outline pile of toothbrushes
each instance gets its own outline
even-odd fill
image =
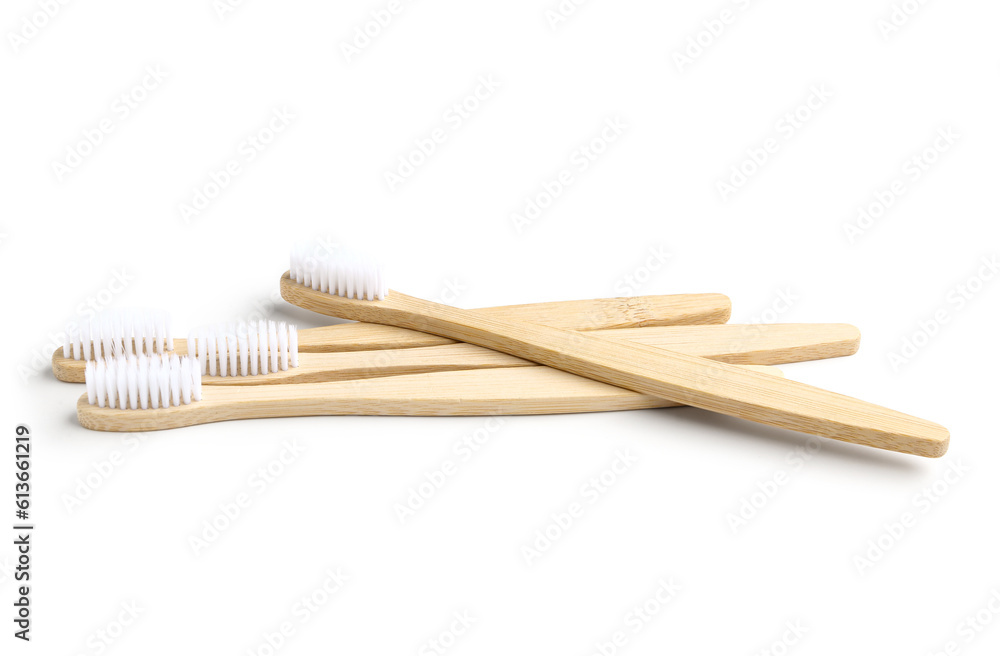
[[[56,378],[87,385],[78,403],[79,422],[89,429],[119,431],[157,430],[235,419],[321,415],[430,415],[533,414],[621,410],[690,405],[774,426],[906,453],[936,457],[947,451],[949,433],[937,424],[784,378],[772,365],[849,355],[858,349],[859,331],[846,324],[770,324],[761,330],[725,323],[730,315],[729,299],[717,293],[601,299],[464,310],[414,298],[389,289],[382,267],[370,256],[347,250],[328,251],[306,243],[293,249],[289,271],[280,278],[282,297],[296,306],[356,322],[306,329],[274,321],[238,321],[193,329],[187,339],[175,339],[168,314],[154,311],[108,311],[67,333],[66,344],[52,356]]]

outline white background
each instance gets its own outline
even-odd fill
[[[408,1],[350,62],[342,49],[386,2],[246,2],[221,17],[212,2],[70,2],[45,21],[32,0],[9,0],[3,8],[0,257],[3,279],[3,431],[25,421],[34,431],[33,642],[16,641],[6,619],[3,651],[52,654],[269,653],[265,636],[287,620],[295,631],[276,653],[418,653],[465,611],[476,620],[445,654],[592,653],[620,630],[628,641],[617,653],[902,653],[994,654],[1000,645],[996,513],[997,281],[978,278],[982,260],[1000,251],[996,198],[1000,57],[996,2],[909,3],[898,30],[886,31],[891,2],[589,2],[553,28],[545,15],[557,2]],[[734,300],[733,321],[851,322],[863,330],[862,348],[855,357],[783,367],[788,376],[939,421],[953,432],[951,452],[936,461],[830,442],[798,469],[791,455],[807,438],[689,409],[509,419],[415,516],[401,524],[392,507],[453,455],[454,442],[486,425],[481,418],[329,418],[233,422],[131,438],[82,430],[73,408],[81,389],[54,381],[47,362],[64,324],[86,315],[88,301],[169,308],[179,329],[263,312],[310,327],[325,319],[284,305],[275,295],[291,242],[318,233],[369,242],[390,260],[394,289],[467,307],[621,295],[630,275],[647,279],[633,293],[723,292]],[[619,449],[638,461],[531,565],[521,549],[580,496],[580,485],[612,463]],[[511,217],[566,168],[575,182],[520,232]],[[188,541],[242,492],[252,502],[210,546],[196,554]],[[392,191],[384,175],[439,127],[448,138]],[[231,159],[241,170],[205,209],[185,220],[182,210]],[[781,470],[789,478],[739,531],[726,519]],[[584,172],[571,159],[615,117],[627,127]],[[305,621],[294,606],[338,568],[350,579]],[[279,454],[286,439],[305,449],[261,494],[250,477]],[[655,594],[662,578],[681,587],[638,632],[625,616]],[[844,230],[896,180],[906,189],[852,241]],[[276,109],[295,117],[251,162],[240,144],[263,129]],[[770,138],[777,148],[732,194],[717,186]],[[13,537],[5,527],[0,552],[3,617],[13,612]],[[446,113],[476,91],[481,75],[499,84],[459,126]],[[147,66],[166,75],[125,117],[116,99],[143,83]],[[56,170],[102,120],[112,130],[69,172]],[[81,483],[117,452],[120,463],[82,503],[71,502]],[[792,131],[786,118],[816,90],[829,95]],[[142,609],[120,635],[116,625],[123,603]],[[12,519],[13,478],[3,484],[3,525]],[[922,346],[896,367],[891,360],[914,335]],[[907,512],[916,519],[898,538],[885,532]],[[684,65],[675,58],[699,37],[706,46]],[[915,180],[912,157],[934,159]],[[649,259],[650,249],[670,252],[665,264]],[[871,568],[858,564],[880,539]],[[947,324],[926,323],[943,309]]]

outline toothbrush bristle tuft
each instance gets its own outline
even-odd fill
[[[191,357],[180,358],[175,354],[163,354],[143,355],[129,354],[122,357],[92,360],[87,362],[85,370],[85,384],[89,404],[104,408],[132,410],[186,405],[201,399],[201,377],[198,371],[198,363]]]
[[[123,357],[129,354],[142,355],[151,355],[173,350],[170,316],[163,311],[138,309],[103,310],[88,320],[67,325],[62,354],[66,358],[91,361],[103,358]]]
[[[299,243],[293,248],[290,259],[290,275],[296,282],[325,293],[364,300],[384,300],[388,290],[382,265],[374,258],[366,254],[341,247],[332,247],[321,240]]]
[[[222,376],[254,376],[298,366],[298,347],[296,326],[280,322],[261,320],[251,320],[203,327],[192,332],[187,343],[189,352],[195,359],[194,366],[201,375]]]

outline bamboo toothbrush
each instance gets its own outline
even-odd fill
[[[325,314],[353,320],[399,326],[483,346],[626,389],[769,425],[849,442],[928,457],[939,457],[947,451],[950,433],[938,424],[825,390],[695,356],[534,324],[497,319],[388,291],[382,268],[370,257],[346,252],[322,261],[303,259],[303,250],[293,252],[291,270],[281,278],[281,296],[294,304]]]
[[[205,385],[261,385],[291,383],[298,384],[459,370],[539,366],[534,362],[471,344],[456,343],[440,346],[358,352],[324,353],[295,353],[295,327],[271,327],[266,337],[262,326],[255,328],[252,322],[199,329],[197,337],[189,337]],[[775,364],[848,355],[856,351],[859,335],[856,327],[840,324],[793,324],[766,326],[736,325],[661,327],[599,331],[593,333],[608,339],[620,339],[719,360],[754,365]]]
[[[679,294],[628,298],[613,298],[492,307],[474,311],[485,315],[536,322],[557,327],[580,330],[596,330],[654,326],[724,324],[730,316],[731,306],[728,298],[720,294]],[[180,355],[188,354],[186,339],[173,339],[169,314],[161,311],[136,309],[103,311],[81,325],[71,324],[65,329],[65,345],[52,354],[52,367],[55,378],[67,382],[83,382],[85,362],[98,357],[132,353],[152,354],[173,351]],[[453,340],[395,327],[373,324],[351,323],[305,329],[298,334],[300,352],[332,352],[406,348],[452,344]]]
[[[533,362],[474,345],[452,342],[442,346],[325,353],[300,353],[295,347],[299,332],[291,325],[268,324],[266,328],[250,321],[197,329],[186,342],[193,347],[205,385],[249,385],[321,382],[452,370],[536,366]],[[856,328],[845,324],[785,324],[755,325],[723,324],[704,326],[664,326],[594,331],[595,335],[611,339],[621,339],[737,364],[770,365],[845,356],[856,352],[860,336]],[[84,382],[84,361],[71,360],[60,371],[60,378],[69,382]]]
[[[77,402],[78,420],[88,430],[131,432],[168,429],[238,419],[332,415],[386,415],[431,416],[514,415],[612,411],[676,406],[680,404],[605,384],[546,367],[532,367],[426,373],[374,379],[292,385],[271,385],[236,388],[218,386],[201,388],[197,362],[191,357],[130,355],[125,359],[90,361],[87,366],[87,392]],[[781,375],[773,367],[751,367],[771,375]]]

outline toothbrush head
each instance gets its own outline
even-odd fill
[[[122,409],[155,409],[189,404],[201,400],[201,379],[196,360],[191,357],[179,358],[176,354],[130,355],[88,361],[85,370],[85,380],[88,402],[101,408]]]
[[[63,357],[78,360],[95,360],[129,355],[152,355],[174,350],[170,316],[163,311],[142,309],[103,310],[82,324],[72,323],[66,327],[63,349]]]
[[[213,376],[248,376],[265,375],[271,372],[284,371],[298,366],[298,338],[296,326],[280,322],[260,320],[256,321],[250,320],[204,327],[191,333],[187,342],[189,353],[195,358],[199,374]]]
[[[290,260],[290,275],[293,280],[314,290],[348,298],[363,300],[384,300],[388,291],[383,268],[377,260],[369,255],[340,246],[332,247],[324,242],[316,240],[297,244],[292,250]]]

